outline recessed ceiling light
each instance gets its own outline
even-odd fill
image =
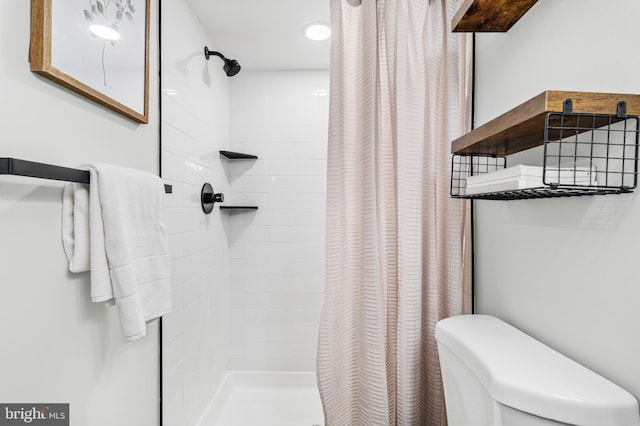
[[[119,40],[120,36],[118,32],[112,28],[104,25],[94,24],[90,26],[90,31],[95,35],[101,38],[112,41]]]
[[[305,27],[305,34],[308,38],[312,40],[317,41],[327,40],[331,35],[331,31],[329,25],[325,23],[311,23]]]

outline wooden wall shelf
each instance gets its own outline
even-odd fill
[[[453,141],[451,147],[451,152],[455,154],[476,154],[506,156],[531,148],[542,145],[544,141],[545,118],[548,112],[562,112],[565,99],[572,99],[573,113],[606,114],[616,115],[618,102],[622,100],[626,102],[628,116],[640,115],[640,95],[560,91],[546,91]]]
[[[455,15],[452,21],[453,32],[506,32],[539,0],[466,0]]]

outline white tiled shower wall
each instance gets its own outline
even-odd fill
[[[173,312],[163,319],[163,412],[165,425],[194,425],[202,414],[227,372],[228,360],[229,300],[229,253],[226,229],[228,218],[217,208],[209,215],[204,214],[200,205],[200,189],[205,182],[211,183],[216,191],[226,192],[229,186],[217,151],[228,148],[229,120],[229,82],[216,58],[207,62],[202,51],[205,45],[216,48],[200,25],[194,13],[183,0],[162,2],[162,172],[164,181],[173,185],[173,194],[167,198],[173,295]]]
[[[225,163],[230,180],[229,203],[257,205],[260,210],[233,212],[229,219],[231,291],[230,370],[292,371],[314,371],[319,320],[324,282],[324,241],[326,190],[326,168],[329,71],[243,71],[231,80],[231,150],[258,155],[259,159]]]

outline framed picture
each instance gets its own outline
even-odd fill
[[[57,83],[139,123],[148,123],[149,25],[149,0],[31,0],[31,34],[29,58],[31,70]]]

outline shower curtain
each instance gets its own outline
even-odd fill
[[[468,35],[450,33],[450,22],[458,7],[457,0],[331,0],[332,43],[328,161],[326,259],[326,287],[320,326],[317,373],[327,426],[384,425],[445,425],[446,417],[434,330],[437,320],[470,311],[469,275],[464,273],[470,250],[464,250],[469,228],[467,202],[449,197],[450,142],[468,129],[470,104],[469,53],[471,46]]]

